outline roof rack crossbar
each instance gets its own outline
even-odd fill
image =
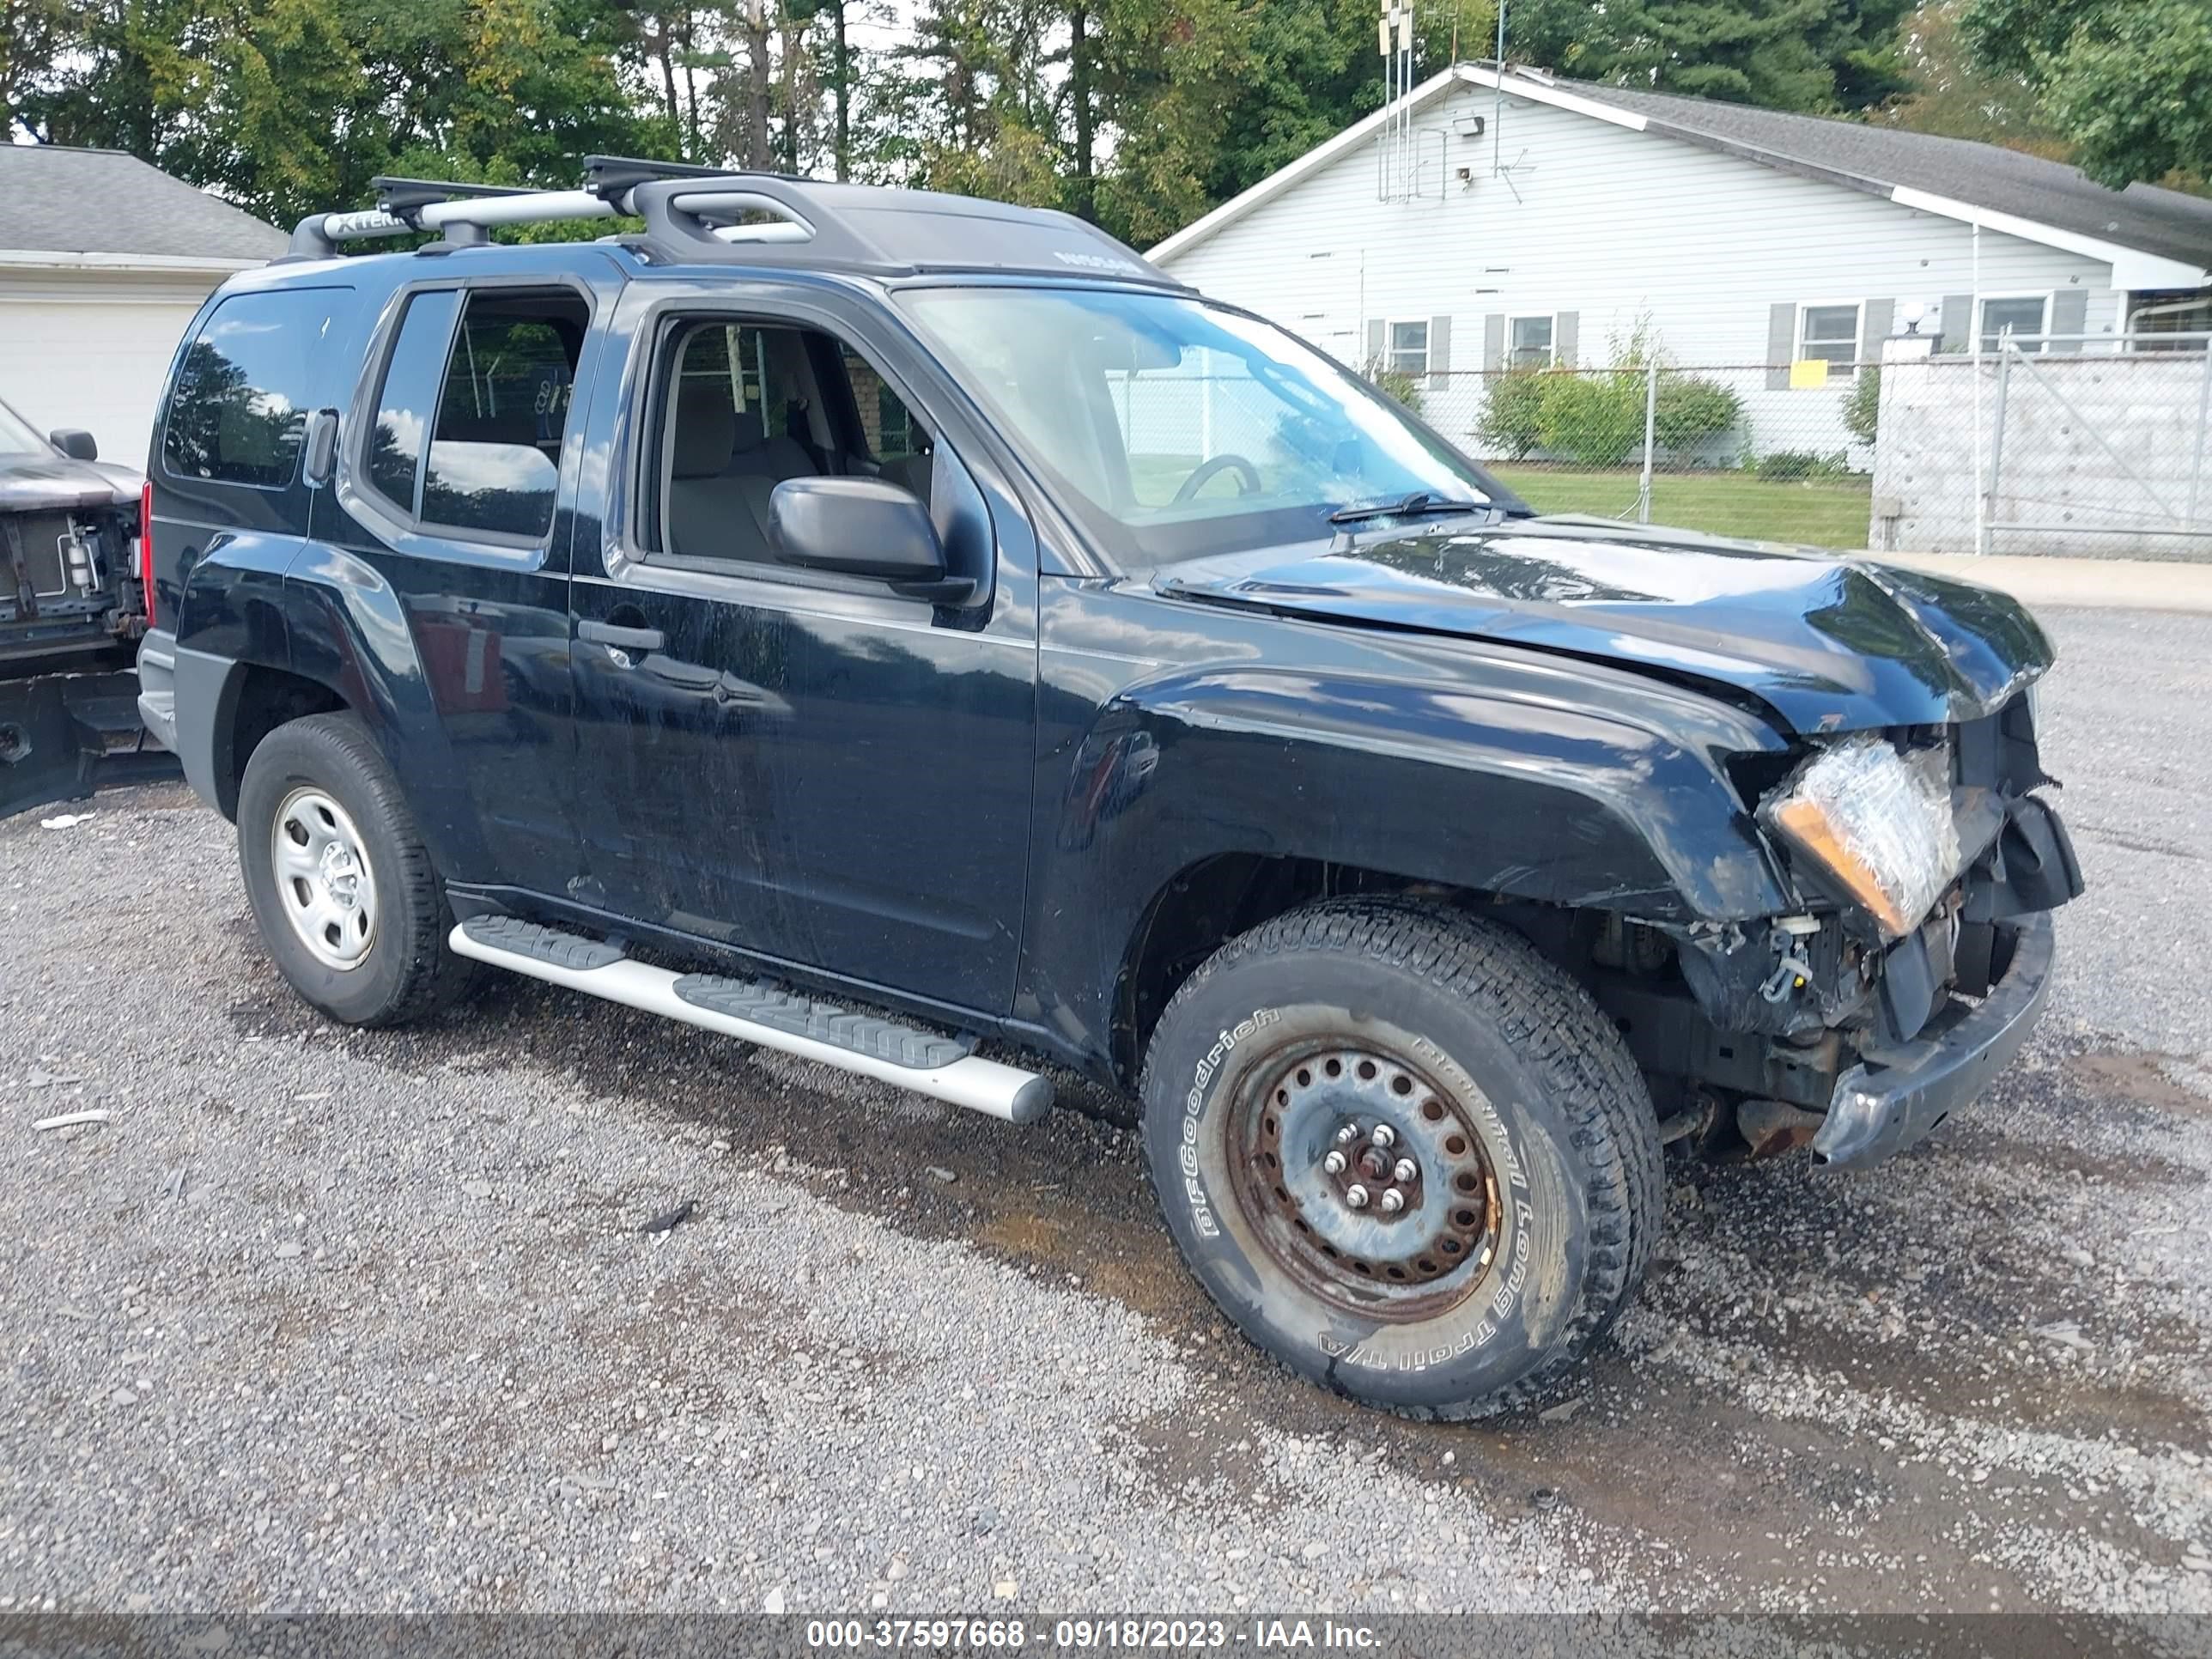
[[[743,175],[741,170],[725,167],[593,154],[584,159],[584,187],[611,198],[623,195],[638,184],[661,179],[720,179]]]
[[[425,180],[377,179],[380,204],[374,210],[307,216],[295,228],[287,258],[325,258],[336,255],[340,242],[436,231],[453,246],[480,245],[489,240],[488,230],[495,226],[613,217],[625,210],[624,202],[586,190],[554,191],[441,183]]]
[[[380,175],[370,181],[380,210],[401,216],[421,206],[462,198],[483,198],[532,194],[533,187],[487,185]]]

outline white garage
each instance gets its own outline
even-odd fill
[[[94,433],[101,458],[143,466],[161,385],[183,329],[206,294],[231,272],[263,264],[283,252],[287,239],[276,228],[123,152],[41,145],[0,145],[0,396],[40,430],[74,426]]]

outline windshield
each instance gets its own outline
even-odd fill
[[[1473,503],[1523,513],[1518,499],[1390,401],[1283,330],[1190,297],[1122,290],[988,288],[906,289],[898,299],[1009,435],[1061,489],[1085,527],[1121,564],[1137,568],[1329,535],[1331,512],[1403,501],[1419,493],[1435,503]]]
[[[44,437],[6,405],[0,403],[0,454],[15,455],[45,455],[51,453],[50,447]]]

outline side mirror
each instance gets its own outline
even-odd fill
[[[49,439],[53,447],[69,459],[84,462],[95,461],[98,458],[96,441],[89,431],[76,428],[59,428],[50,432]]]
[[[770,549],[780,562],[797,567],[883,580],[899,593],[955,605],[974,589],[971,580],[947,575],[943,549],[927,508],[910,490],[881,479],[865,477],[819,476],[788,479],[776,485],[770,497],[769,533]]]

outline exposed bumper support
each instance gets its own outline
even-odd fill
[[[2013,925],[2013,953],[2001,976],[1978,1006],[1956,1001],[1933,1019],[1916,1040],[1881,1054],[1877,1063],[1856,1064],[1838,1080],[1824,1122],[1813,1141],[1814,1161],[1832,1168],[1852,1169],[1873,1164],[1915,1144],[1954,1109],[1977,1096],[2014,1058],[2043,1012],[2051,988],[2055,951],[2053,920],[2048,912],[2024,916]]]

